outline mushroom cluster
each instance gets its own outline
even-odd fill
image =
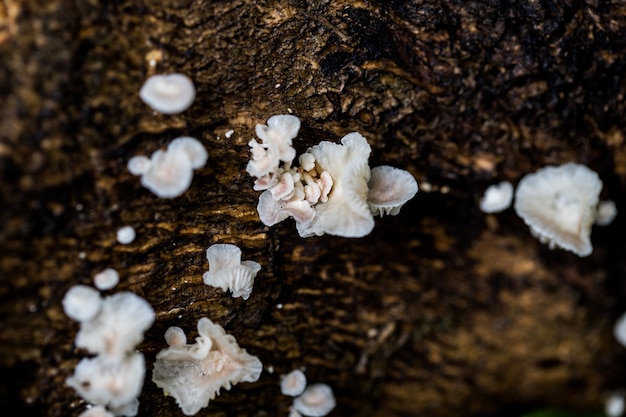
[[[67,316],[80,323],[80,329],[76,336],[75,345],[96,356],[81,359],[76,367],[73,375],[67,379],[66,383],[88,402],[100,406],[86,415],[109,412],[116,416],[137,416],[139,402],[138,397],[142,389],[145,372],[145,364],[143,355],[135,350],[137,346],[143,339],[143,334],[151,325],[156,317],[150,305],[143,299],[130,292],[124,292],[103,298],[96,289],[82,285],[76,285],[68,290],[62,302],[64,310]]]
[[[166,151],[158,150],[153,153],[150,158],[143,156],[132,157],[128,162],[127,167],[130,173],[141,177],[141,184],[160,198],[174,198],[183,194],[190,186],[193,176],[193,170],[203,167],[206,163],[208,156],[206,149],[197,139],[190,137],[179,137],[170,142]]]
[[[254,382],[258,380],[262,371],[262,364],[258,358],[249,354],[239,347],[234,337],[225,333],[221,326],[204,317],[198,321],[198,336],[195,344],[188,344],[184,331],[177,327],[170,327],[164,336],[169,347],[157,353],[152,379],[155,384],[174,398],[185,415],[194,415],[218,395],[221,388],[228,390],[234,385],[240,382]]]
[[[205,272],[203,276],[204,283],[210,286],[221,288],[225,292],[230,290],[233,298],[241,297],[246,301],[252,292],[255,277],[261,268],[260,264],[254,261],[241,261],[241,251],[237,246],[230,244],[215,244],[207,249],[206,254],[210,267],[209,271]]]
[[[262,191],[257,208],[261,221],[269,227],[290,217],[294,218],[299,235],[305,237],[328,234],[346,237],[361,237],[370,233],[374,226],[374,215],[396,215],[402,206],[418,192],[417,183],[411,174],[403,170],[387,166],[377,167],[371,170],[368,163],[371,148],[364,137],[355,131],[343,137],[340,144],[324,141],[310,148],[298,158],[299,167],[292,166],[297,153],[291,145],[300,127],[300,120],[292,115],[276,115],[268,119],[267,125],[256,125],[256,132],[262,143],[254,139],[249,142],[252,157],[245,170],[255,178],[254,190]]]

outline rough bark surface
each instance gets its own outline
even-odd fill
[[[616,201],[622,213],[626,208],[626,5],[619,0],[422,1],[318,1],[4,0],[0,5],[0,202],[0,317],[0,407],[18,407],[21,416],[77,416],[86,406],[64,382],[84,353],[72,347],[78,325],[65,318],[59,301],[74,283],[92,284],[93,275],[108,266],[118,269],[122,279],[115,291],[130,290],[150,301],[158,316],[140,348],[147,358],[148,371],[138,416],[181,416],[178,406],[150,381],[151,368],[167,327],[177,325],[194,335],[197,320],[206,315],[237,337],[239,344],[261,359],[266,369],[258,382],[223,391],[199,416],[286,416],[291,400],[279,393],[279,375],[302,366],[311,382],[330,383],[339,401],[333,416],[499,416],[541,405],[575,409],[598,409],[609,391],[624,386],[625,352],[612,338],[612,324],[626,307],[624,214],[609,227],[593,229],[594,254],[585,258],[541,246],[511,209],[497,216],[480,213],[477,202],[487,185],[503,180],[514,181],[545,165],[576,161],[596,170],[604,182],[602,197]],[[304,122],[295,147],[300,151],[322,140],[337,141],[352,130],[363,133],[373,148],[371,165],[389,164],[411,171],[423,189],[396,217],[379,219],[373,234],[359,240],[334,237],[299,238],[291,221],[266,229],[255,214],[258,195],[244,169],[255,124],[290,110]],[[196,173],[190,190],[177,199],[157,199],[124,168],[130,156],[151,153],[179,135],[197,136],[209,150],[209,164]],[[263,267],[249,301],[234,298],[202,283],[208,245],[232,242]],[[180,71],[194,79],[198,98],[189,110],[178,116],[157,115],[139,100],[137,93],[147,75]],[[115,230],[131,224],[139,236],[131,245],[116,244]]]

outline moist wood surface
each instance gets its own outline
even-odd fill
[[[259,357],[266,368],[259,381],[224,391],[198,416],[286,416],[291,400],[279,393],[279,375],[304,367],[309,381],[331,384],[339,403],[332,416],[476,416],[503,415],[544,405],[569,409],[600,409],[609,390],[624,387],[625,351],[612,338],[613,321],[626,309],[624,221],[626,177],[626,5],[621,1],[320,1],[6,0],[0,4],[0,202],[0,376],[0,406],[17,408],[22,416],[77,416],[86,406],[64,382],[84,353],[72,345],[78,326],[63,315],[60,301],[70,285],[91,284],[94,274],[109,266],[118,270],[122,279],[115,291],[132,291],[149,300],[158,316],[140,348],[147,358],[147,375],[138,416],[182,416],[180,409],[149,380],[156,353],[166,346],[162,335],[169,326],[181,326],[193,339],[197,320],[205,315],[226,328],[248,352]],[[275,114],[297,114],[303,125],[295,145],[299,152],[322,140],[337,141],[352,130],[362,133],[372,146],[371,166],[386,164],[409,170],[420,182],[421,191],[397,216],[378,219],[373,234],[359,240],[334,237],[299,238],[290,220],[266,229],[256,215],[257,194],[245,169],[255,125]],[[493,216],[479,212],[478,201],[487,185],[504,180],[515,182],[541,166],[576,161],[598,172],[604,183],[602,198],[615,200],[621,213],[610,227],[593,229],[594,254],[586,258],[542,246],[512,210]],[[195,174],[190,191],[173,200],[155,198],[125,167],[130,156],[152,153],[180,134],[197,137],[207,148],[210,162]],[[213,243],[234,243],[242,248],[244,257],[262,264],[251,298],[245,302],[203,284],[201,274],[209,267],[203,252]],[[198,97],[191,108],[177,117],[156,114],[138,99],[139,88],[148,75],[180,71],[194,80]],[[117,228],[131,224],[138,236],[130,246],[115,242]]]

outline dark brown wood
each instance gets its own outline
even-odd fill
[[[626,5],[621,1],[344,1],[315,1],[5,0],[0,6],[0,202],[0,316],[0,407],[18,407],[22,416],[77,416],[86,406],[64,382],[83,353],[71,345],[78,326],[64,316],[60,302],[67,288],[78,283],[91,284],[94,273],[111,266],[120,272],[122,282],[114,291],[131,290],[151,302],[158,316],[140,348],[148,361],[148,375],[142,395],[139,416],[180,416],[178,408],[149,378],[156,353],[166,345],[161,335],[174,324],[194,334],[197,320],[206,315],[237,337],[240,345],[261,359],[266,369],[259,381],[224,391],[199,416],[287,416],[290,399],[279,394],[279,375],[303,366],[310,381],[331,384],[339,402],[332,416],[495,415],[542,406],[582,410],[601,408],[608,391],[624,386],[625,350],[612,339],[613,322],[626,308],[626,245],[623,240],[626,178]],[[259,222],[255,209],[258,195],[244,169],[255,124],[291,111],[304,123],[295,144],[299,152],[322,140],[337,141],[352,130],[364,134],[372,146],[371,166],[387,164],[410,170],[423,188],[398,216],[379,219],[372,234],[359,240],[334,237],[299,238],[290,220],[268,229]],[[593,229],[594,253],[585,259],[540,245],[513,211],[487,216],[478,209],[478,200],[488,185],[505,179],[513,182],[544,165],[581,162],[598,172],[605,184],[601,197],[614,200],[622,212],[610,227]],[[130,156],[148,154],[182,134],[198,137],[209,150],[209,163],[195,174],[192,187],[174,200],[157,199],[125,170]],[[232,242],[263,267],[249,300],[236,299],[202,283],[208,245]],[[147,75],[180,71],[195,80],[198,96],[191,109],[178,116],[155,115],[137,96]],[[137,229],[138,239],[126,247],[115,242],[116,229],[128,223]]]

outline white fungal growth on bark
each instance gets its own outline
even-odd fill
[[[480,209],[485,213],[497,213],[506,210],[512,204],[514,190],[513,186],[510,182],[504,181],[498,184],[490,185],[485,191],[483,196],[480,201]]]
[[[186,415],[194,415],[202,408],[208,406],[209,402],[217,396],[221,388],[230,389],[232,385],[242,382],[253,382],[258,380],[262,371],[262,365],[259,359],[239,347],[234,337],[225,333],[223,328],[205,317],[198,320],[198,336],[195,344],[181,344],[179,338],[168,338],[167,342],[174,341],[174,343],[157,354],[152,379],[155,384],[173,397]]]
[[[261,267],[259,263],[252,261],[241,261],[242,252],[237,246],[229,244],[215,244],[207,249],[206,255],[209,262],[209,270],[203,274],[203,279],[206,284],[211,286],[220,288],[224,291],[231,291],[233,298],[241,297],[246,301],[252,292],[255,278]]]
[[[293,115],[280,115],[269,118],[267,126],[257,124],[256,133],[263,140],[261,145],[255,139],[249,142],[252,157],[247,167],[247,172],[256,178],[254,189],[263,192],[259,198],[257,209],[261,221],[269,227],[290,217],[295,220],[298,233],[303,237],[328,234],[346,237],[361,237],[370,233],[374,225],[373,215],[397,214],[403,204],[414,196],[417,191],[417,183],[409,172],[386,166],[374,168],[373,179],[368,162],[371,148],[363,136],[356,132],[346,135],[339,144],[323,141],[309,149],[298,157],[299,167],[292,166],[296,150],[291,146],[300,126],[299,120]]]
[[[187,109],[193,102],[195,98],[195,88],[192,81],[186,76],[182,74],[174,73],[167,75],[154,75],[148,78],[140,89],[139,95],[142,100],[153,109],[164,114],[175,114],[180,113]]]

